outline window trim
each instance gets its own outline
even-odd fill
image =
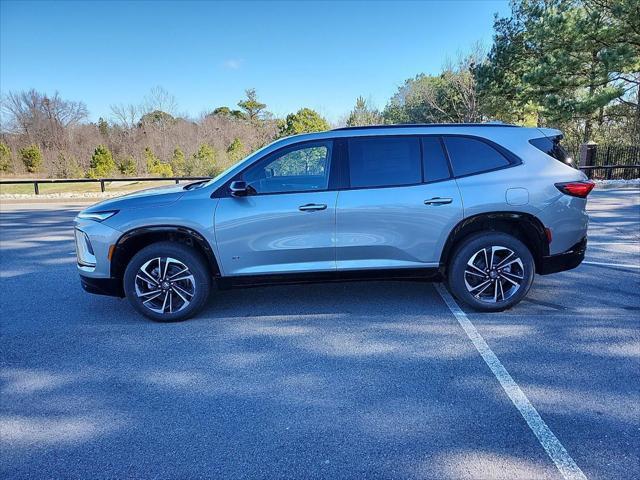
[[[449,181],[455,178],[449,156],[445,146],[444,141],[441,135],[435,135],[421,135],[420,141],[422,153],[423,177],[423,184],[431,184],[440,182]],[[424,166],[426,159],[424,155],[423,139],[427,137],[435,138],[438,140],[442,150],[449,173],[449,177],[437,180],[425,181]]]
[[[493,141],[479,136],[466,134],[428,133],[417,133],[419,134],[395,135],[365,135],[333,137],[325,139],[308,140],[284,146],[259,158],[239,172],[212,193],[212,198],[233,198],[229,191],[229,185],[240,178],[243,173],[250,168],[269,156],[277,154],[286,149],[309,144],[316,144],[326,142],[332,142],[329,181],[327,189],[322,190],[260,193],[252,196],[280,195],[319,192],[339,191],[409,187],[444,182],[516,167],[524,163],[522,159],[509,150]],[[415,137],[419,138],[422,175],[422,181],[418,183],[399,185],[387,185],[371,187],[350,187],[350,180],[348,145],[348,141],[353,138],[389,138]],[[483,142],[494,148],[507,159],[509,165],[493,169],[456,176],[454,172],[450,156],[444,140],[447,137],[456,137],[469,138]],[[424,151],[422,137],[437,137],[440,141],[449,169],[450,178],[425,182],[424,171]]]
[[[335,191],[339,189],[339,172],[336,166],[339,162],[337,160],[337,138],[309,140],[285,145],[257,159],[236,174],[213,192],[212,198],[236,198],[231,195],[230,188],[231,183],[242,180],[243,174],[248,170],[263,162],[267,162],[270,158],[284,154],[301,149],[308,145],[323,145],[330,144],[329,148],[330,152],[329,165],[329,175],[327,188],[316,190],[301,190],[282,192],[266,192],[249,195],[247,197],[309,193]]]

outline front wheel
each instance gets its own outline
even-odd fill
[[[194,315],[203,308],[208,299],[211,287],[211,278],[204,259],[193,249],[175,242],[158,242],[145,247],[133,256],[124,273],[124,290],[129,301],[136,310],[154,321],[163,322],[172,322],[184,320]]]
[[[529,249],[518,239],[508,234],[496,232],[487,232],[473,235],[463,241],[454,253],[448,269],[448,282],[449,288],[456,298],[479,311],[502,311],[515,305],[525,297],[532,285],[535,272],[535,264]]]

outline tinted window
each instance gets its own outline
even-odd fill
[[[326,190],[328,186],[329,176],[329,168],[331,156],[331,142],[321,142],[316,144],[307,144],[298,148],[288,149],[271,156],[248,169],[243,175],[243,180],[258,193],[280,193],[305,191]]]
[[[348,144],[350,180],[351,187],[369,187],[403,185],[416,184],[421,182],[422,175],[419,139],[415,137],[362,137],[349,139]]]
[[[466,137],[444,137],[444,141],[452,164],[453,171],[456,176],[460,176],[472,174],[508,166],[509,162],[504,156],[493,147],[482,141]]]
[[[423,156],[425,181],[428,182],[448,179],[450,175],[448,166],[448,162],[445,155],[439,137],[425,137],[422,139],[423,145]]]
[[[561,137],[556,136],[551,138],[545,137],[530,140],[529,143],[553,158],[564,163],[570,164],[572,163],[572,159],[566,150],[562,146],[560,143]]]

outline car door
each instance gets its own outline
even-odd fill
[[[285,147],[259,160],[233,179],[246,182],[248,192],[246,196],[236,197],[231,195],[228,184],[217,206],[214,219],[217,247],[223,274],[227,276],[296,273],[312,271],[335,271],[335,207],[337,192],[329,188],[330,183],[333,143],[330,139],[303,143]]]
[[[369,137],[354,137],[347,140],[347,165],[346,172],[348,188],[339,192],[336,210],[336,257],[338,270],[394,268],[420,268],[437,266],[443,246],[450,231],[463,217],[463,208],[461,198],[456,182],[451,176],[449,165],[439,136],[373,136]]]

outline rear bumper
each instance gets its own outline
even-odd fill
[[[584,260],[587,244],[587,239],[586,237],[566,251],[560,254],[547,256],[543,257],[538,274],[545,275],[572,269],[578,266]]]
[[[82,287],[86,292],[94,294],[121,297],[125,297],[121,282],[120,280],[113,278],[93,278],[80,275],[80,278]]]

